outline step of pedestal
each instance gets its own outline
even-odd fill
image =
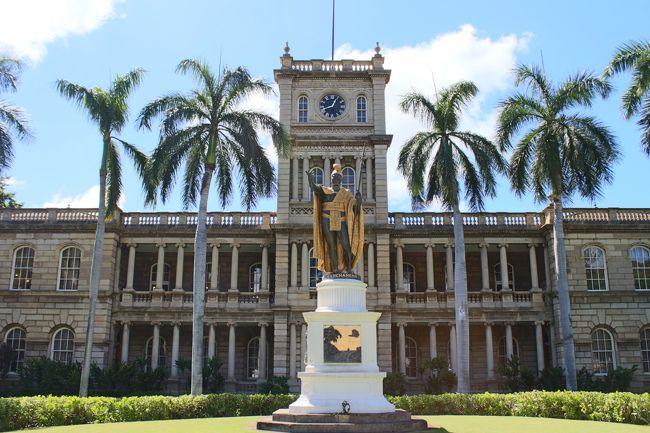
[[[273,421],[296,423],[331,423],[342,422],[358,424],[371,423],[400,422],[411,420],[411,415],[407,412],[403,410],[397,410],[392,412],[365,414],[360,413],[340,414],[292,414],[286,409],[279,409],[272,414]]]

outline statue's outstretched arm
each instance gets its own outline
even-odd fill
[[[307,178],[311,189],[319,198],[323,199],[325,195],[324,191],[323,193],[322,185],[319,185],[314,182],[312,173],[311,172],[306,170],[305,173],[307,174]]]

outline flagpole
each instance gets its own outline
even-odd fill
[[[332,30],[331,51],[331,59],[333,62],[334,58],[334,42],[335,22],[335,0],[332,0]]]

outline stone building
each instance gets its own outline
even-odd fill
[[[453,232],[450,213],[390,213],[386,178],[395,175],[395,168],[386,166],[386,153],[392,138],[385,129],[384,89],[391,77],[379,52],[368,61],[293,60],[287,47],[274,76],[280,91],[280,120],[290,133],[294,145],[291,157],[279,159],[277,213],[210,213],[208,217],[209,254],[207,259],[205,354],[221,357],[228,390],[251,392],[273,375],[289,377],[294,390],[298,388],[297,373],[304,367],[306,332],[301,313],[315,309],[319,274],[311,257],[312,219],[311,193],[303,171],[314,170],[318,181],[327,180],[333,163],[342,164],[345,188],[360,189],[365,199],[366,245],[358,270],[367,284],[368,310],[382,312],[378,328],[379,366],[385,371],[400,371],[407,376],[411,392],[422,391],[422,362],[435,356],[444,356],[455,367],[454,346]],[[526,213],[464,213],[470,322],[471,385],[473,390],[504,389],[495,367],[514,354],[531,370],[562,364],[552,248],[551,213],[546,210]],[[107,226],[92,359],[102,366],[146,357],[150,365],[170,368],[170,387],[179,376],[176,360],[191,358],[192,270],[196,213],[118,213]],[[81,360],[84,346],[90,264],[97,212],[93,209],[18,209],[0,211],[0,283],[0,329],[0,338],[15,347],[18,355],[13,370],[26,358],[40,356],[66,361]],[[638,366],[632,389],[650,390],[650,209],[566,209],[564,213],[572,317],[578,368],[585,367],[596,374],[606,374],[608,368]]]

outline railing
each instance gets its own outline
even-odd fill
[[[585,223],[618,222],[626,223],[629,222],[635,223],[642,222],[650,222],[650,209],[630,209],[608,208],[601,209],[593,208],[569,208],[563,210],[563,219],[568,222]]]
[[[471,309],[472,307],[515,308],[544,308],[543,292],[539,290],[523,292],[514,291],[472,291],[468,292],[468,305]],[[406,308],[454,308],[455,302],[455,292],[402,292],[398,291],[391,293],[391,302],[398,307],[401,305]]]
[[[370,71],[374,69],[373,61],[343,60],[336,60],[332,61],[326,60],[293,60],[287,67],[295,71],[312,72],[317,72],[321,71],[326,72],[352,71],[357,72]]]
[[[197,224],[198,218],[197,214],[189,213],[126,213],[121,215],[121,221],[122,225],[130,227],[137,226],[167,226],[171,227],[178,226],[193,226]],[[207,226],[235,227],[269,227],[277,221],[277,216],[273,213],[266,212],[256,213],[244,213],[235,212],[231,213],[209,213],[206,220]]]
[[[468,213],[462,214],[463,226],[482,226],[529,227],[537,227],[541,226],[544,220],[544,214],[540,213]],[[388,224],[393,225],[397,228],[410,228],[440,226],[453,226],[453,213],[390,213],[388,219]]]
[[[162,307],[167,306],[191,308],[193,305],[193,293],[180,290],[168,291],[170,292],[157,291],[145,292],[132,289],[123,289],[119,297],[120,305],[124,307]],[[260,304],[274,304],[275,298],[275,294],[270,292],[225,292],[210,290],[206,292],[205,299],[207,307],[234,308],[238,306],[247,306],[254,307]]]

